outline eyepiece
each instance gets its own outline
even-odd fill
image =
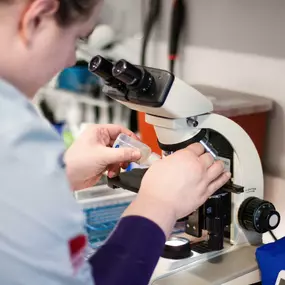
[[[115,77],[129,86],[134,86],[138,84],[141,80],[143,76],[143,72],[138,68],[128,62],[124,60],[119,60],[114,66],[112,72],[113,76]]]
[[[99,55],[98,55],[93,58],[92,59],[89,64],[89,71],[94,74],[100,77],[104,80],[105,80],[106,84],[112,87],[117,89],[123,93],[128,92],[124,83],[118,79],[115,78],[112,73],[113,67],[113,63],[111,62]]]
[[[102,57],[98,55],[93,58],[92,59],[89,64],[89,71],[97,75],[103,79],[107,81],[108,81],[113,78],[112,72],[113,66],[113,64],[109,61]]]

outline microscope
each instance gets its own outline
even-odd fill
[[[104,80],[103,93],[129,108],[146,114],[146,122],[154,126],[160,148],[164,156],[170,155],[174,152],[184,148],[193,143],[200,142],[209,153],[216,159],[224,161],[226,167],[232,174],[231,180],[208,199],[206,203],[189,216],[181,220],[185,225],[185,232],[190,238],[190,246],[178,239],[178,247],[165,243],[168,253],[161,256],[150,284],[158,285],[179,284],[183,285],[196,284],[251,284],[260,281],[258,268],[255,258],[256,247],[262,244],[262,234],[277,228],[280,222],[280,216],[272,203],[263,200],[264,192],[264,181],[262,167],[258,152],[249,136],[238,124],[223,116],[213,113],[213,105],[209,99],[168,71],[142,66],[133,65],[125,60],[120,60],[114,64],[100,56],[96,56],[90,61],[89,70]],[[140,183],[147,169],[134,169],[108,181],[108,185],[113,188],[123,188],[131,191],[138,192],[140,187]],[[198,242],[192,243],[191,238],[201,238],[206,232],[206,238]]]

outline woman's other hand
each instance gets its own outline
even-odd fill
[[[98,182],[105,171],[108,171],[108,176],[111,177],[118,175],[121,167],[126,168],[128,164],[139,160],[141,155],[140,152],[130,148],[112,148],[114,142],[119,134],[123,133],[136,139],[139,139],[131,131],[121,126],[115,125],[98,125],[90,124],[66,152],[65,157],[65,161],[67,168],[67,174],[73,190],[79,190],[93,186]]]

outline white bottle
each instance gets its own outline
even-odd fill
[[[145,144],[137,140],[136,140],[129,136],[125,134],[121,133],[117,138],[113,144],[113,148],[118,148],[125,147],[138,149],[141,153],[141,158],[136,163],[140,165],[149,165],[149,166],[161,158],[159,155],[151,151],[151,148]]]

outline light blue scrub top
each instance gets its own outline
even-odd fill
[[[28,99],[16,89],[5,81],[0,80],[0,285],[89,285],[93,284],[90,267],[83,259],[82,237],[85,233],[84,228],[84,216],[73,196],[66,175],[62,158],[65,148],[60,138],[48,123],[41,117]]]

